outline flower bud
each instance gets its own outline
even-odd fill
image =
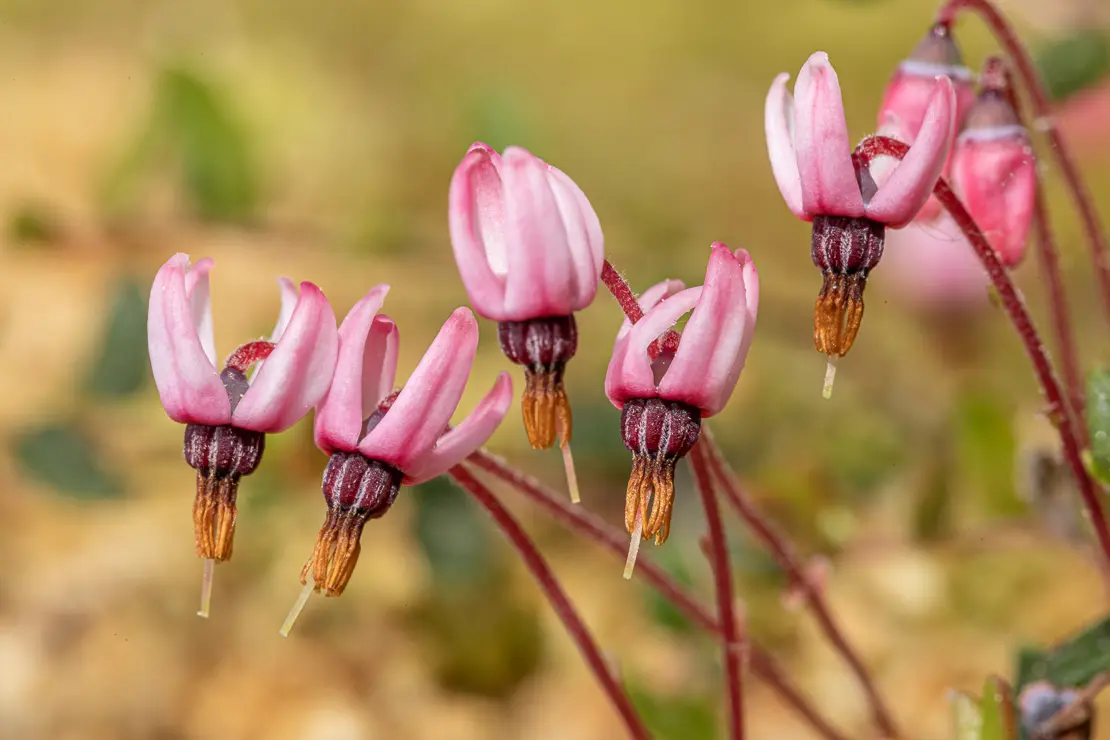
[[[964,128],[957,138],[950,163],[952,184],[966,207],[988,239],[1003,263],[1012,268],[1022,260],[1035,204],[1037,179],[1035,157],[1027,131],[1020,123],[1005,91],[1005,81],[984,75],[984,86],[978,100],[969,113]]]

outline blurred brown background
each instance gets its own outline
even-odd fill
[[[276,275],[318,282],[341,316],[375,282],[393,284],[386,310],[401,324],[403,379],[451,309],[465,301],[446,238],[446,191],[451,172],[471,141],[523,145],[573,176],[601,216],[608,254],[639,290],[667,275],[700,282],[709,243],[719,239],[753,253],[763,282],[758,336],[732,404],[712,425],[760,502],[805,550],[832,558],[831,600],[912,739],[949,737],[948,689],[977,690],[988,671],[1010,676],[1017,646],[1053,643],[1097,617],[1105,605],[1066,486],[1053,484],[1053,439],[1038,419],[1039,393],[1003,314],[992,308],[956,318],[922,314],[898,302],[899,287],[879,268],[872,279],[864,328],[828,402],[819,395],[825,361],[811,349],[811,311],[820,278],[808,259],[808,230],[782,204],[765,158],[762,100],[775,73],[797,70],[814,49],[828,51],[840,75],[853,134],[869,133],[887,76],[928,27],[934,5],[924,0],[782,0],[773,3],[658,0],[392,0],[328,3],[234,0],[182,2],[0,0],[0,223],[4,226],[0,305],[0,557],[0,739],[612,739],[620,727],[557,621],[484,514],[444,482],[405,491],[389,515],[366,528],[360,567],[343,599],[311,602],[289,640],[277,636],[325,509],[317,487],[326,458],[313,447],[309,421],[270,441],[260,472],[243,481],[236,557],[218,569],[212,619],[195,618],[201,566],[193,554],[190,516],[194,475],[181,458],[182,428],[165,418],[148,374],[144,308],[153,272],[174,251],[216,258],[213,291],[219,353],[268,331],[277,308]],[[719,683],[716,648],[640,585],[620,579],[620,562],[569,535],[508,492],[504,496],[536,536],[661,738],[700,740],[718,736]],[[1068,3],[1069,13],[1039,13],[1040,2],[1005,3],[1046,63],[1102,213],[1110,219],[1110,136],[1105,132],[1103,4]],[[870,737],[866,707],[853,681],[804,616],[782,610],[782,575],[739,526],[733,526],[735,561],[754,636],[769,645],[816,704],[853,737]],[[584,505],[618,522],[629,461],[601,383],[620,311],[605,294],[578,318],[583,338],[569,374]],[[1086,365],[1107,359],[1085,248],[1051,162],[1045,162],[1051,201]],[[708,600],[713,590],[695,541],[702,528],[689,477],[682,477],[672,541],[646,550]],[[808,737],[808,730],[755,680],[748,682],[750,737]],[[559,456],[528,451],[515,408],[490,447],[561,488]],[[488,323],[463,411],[468,410],[506,363]],[[969,18],[958,30],[972,67],[993,48],[983,26]],[[1038,317],[1045,315],[1032,257],[1017,274]]]

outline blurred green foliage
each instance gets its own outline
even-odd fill
[[[1098,368],[1087,375],[1086,393],[1088,433],[1090,444],[1090,455],[1088,466],[1091,472],[1104,484],[1110,484],[1110,371]]]
[[[1110,40],[1102,30],[1087,27],[1079,29],[1066,36],[1047,43],[1038,51],[1035,61],[1053,100],[1063,100],[1092,85],[1110,73]]]
[[[143,284],[132,276],[125,276],[118,280],[113,290],[113,296],[102,338],[97,344],[99,352],[92,364],[86,380],[86,388],[92,396],[108,399],[124,397],[134,393],[143,387],[150,373],[147,349],[146,316],[147,312],[147,299]]]
[[[464,492],[451,484],[448,476],[441,476],[426,483],[406,489],[402,495],[410,496],[414,504],[415,514],[412,520],[413,533],[430,566],[437,589],[466,590],[490,579],[494,561],[490,540],[490,527],[480,517],[476,506]]]
[[[996,395],[980,390],[969,390],[958,398],[955,413],[955,445],[959,467],[972,485],[973,489],[980,492],[982,502],[988,512],[1001,516],[1021,513],[1025,505],[1014,495],[1013,472],[1016,450],[1011,415]]]
[[[979,740],[1015,740],[1017,733],[1017,723],[1012,688],[1004,681],[997,677],[988,677],[985,682],[979,704],[981,720]]]
[[[57,215],[48,205],[38,202],[27,202],[12,212],[8,222],[8,237],[13,243],[26,246],[41,246],[57,242],[62,236],[62,226]]]
[[[43,425],[19,431],[13,441],[13,453],[19,468],[24,474],[50,487],[58,494],[67,498],[85,500],[115,499],[124,496],[123,484],[114,472],[104,467],[104,458],[96,448],[94,441],[81,429],[73,423],[49,422]]]
[[[628,691],[631,699],[655,740],[713,740],[718,737],[717,703],[704,696],[666,696],[654,694],[635,686],[628,686]]]
[[[248,137],[216,84],[186,64],[163,67],[156,78],[152,108],[144,128],[109,175],[104,196],[110,212],[125,213],[133,207],[147,178],[168,159],[172,162],[182,196],[197,217],[214,222],[248,223],[253,217],[259,204],[259,180]]]
[[[1016,689],[1020,692],[1026,685],[1042,679],[1059,688],[1082,688],[1096,676],[1110,670],[1110,617],[1090,625],[1046,652],[1029,646],[1018,652],[1016,663]]]

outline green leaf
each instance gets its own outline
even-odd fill
[[[124,397],[141,389],[149,375],[146,326],[147,300],[143,285],[131,277],[124,277],[116,285],[103,336],[99,344],[100,350],[87,378],[86,385],[88,392],[94,396],[110,399]]]
[[[19,468],[23,474],[49,486],[62,496],[82,500],[116,499],[123,496],[123,485],[114,472],[105,468],[93,442],[75,425],[64,423],[50,423],[43,426],[23,430],[17,434],[13,442],[13,453]]]
[[[713,700],[702,696],[683,696],[673,697],[656,695],[635,687],[628,687],[629,695],[633,703],[655,740],[714,740],[718,737],[717,726],[717,708]]]
[[[955,731],[954,736],[956,740],[980,740],[983,723],[983,718],[978,701],[969,694],[962,692],[953,692],[950,698]]]
[[[1037,53],[1035,62],[1053,100],[1062,100],[1094,84],[1110,71],[1110,43],[1104,34],[1092,28],[1083,28],[1047,44]]]
[[[980,740],[1017,740],[1017,724],[1011,687],[999,677],[989,677],[985,682],[982,696],[979,704],[981,719]]]
[[[1037,648],[1027,646],[1019,649],[1015,662],[1015,691],[1019,694],[1027,685],[1039,681],[1046,680],[1048,674],[1049,660],[1049,654]]]
[[[1057,646],[1049,655],[1046,679],[1055,686],[1062,688],[1076,688],[1083,687],[1099,674],[1110,670],[1110,617],[1095,623]]]
[[[412,497],[416,512],[412,522],[416,538],[430,565],[437,587],[460,589],[488,580],[493,569],[493,560],[489,528],[481,517],[476,506],[465,493],[452,485],[445,475],[407,490],[404,494]]]
[[[1088,373],[1086,389],[1087,414],[1090,445],[1089,469],[1102,483],[1110,485],[1110,370],[1098,369]]]

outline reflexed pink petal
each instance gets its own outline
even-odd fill
[[[226,390],[203,344],[193,318],[198,313],[204,318],[206,311],[195,312],[187,286],[190,282],[198,304],[205,304],[200,295],[207,290],[207,274],[212,265],[211,260],[202,260],[197,266],[197,275],[189,279],[189,257],[180,253],[170,258],[158,271],[151,290],[148,317],[148,347],[153,373],[162,403],[170,418],[181,423],[193,423],[219,425],[228,423],[231,417],[230,404]]]
[[[431,449],[445,430],[462,396],[475,357],[478,341],[478,325],[471,312],[464,307],[455,310],[444,325],[382,421],[359,443],[358,449],[365,456],[391,465],[404,472]]]
[[[500,157],[482,143],[473,144],[453,175],[449,192],[449,223],[451,240],[456,260],[464,286],[476,311],[490,320],[501,320],[504,316],[505,287],[504,278],[508,269],[508,246],[506,242],[504,193],[499,173]]]
[[[368,418],[383,400],[393,392],[396,374],[399,351],[399,333],[395,322],[383,313],[375,317],[366,341],[366,350],[364,356],[363,383],[363,418]]]
[[[733,252],[724,244],[716,243],[712,248],[702,293],[683,331],[677,352],[658,387],[660,397],[685,403],[700,408],[705,416],[712,416],[723,408],[734,388],[744,359],[740,351],[749,332],[747,324],[748,306],[746,297],[743,269]]]
[[[693,308],[701,295],[701,286],[686,289],[659,303],[632,327],[631,331],[617,343],[608,367],[605,381],[606,395],[614,406],[621,409],[628,398],[649,398],[657,396],[653,371],[647,349],[655,339],[676,323],[678,319]]]
[[[777,184],[788,207],[794,214],[807,221],[811,221],[813,217],[804,211],[802,199],[802,188],[794,142],[794,109],[793,100],[785,85],[790,76],[783,72],[776,77],[767,96],[765,104],[765,132],[772,171]]]
[[[802,192],[802,202],[805,212],[811,215],[826,215],[856,217],[864,215],[863,202],[851,157],[851,148],[837,75],[824,52],[816,52],[809,58],[799,74],[794,90],[795,118],[794,140]]]
[[[894,228],[900,228],[912,221],[930,197],[947,159],[953,139],[955,120],[955,94],[949,78],[940,77],[935,82],[935,90],[920,131],[906,156],[866,206],[866,216]]]
[[[1004,263],[1012,267],[1019,263],[1023,257],[1036,197],[1036,167],[1035,156],[1026,135],[1017,128],[1012,134],[989,139],[990,130],[976,130],[977,137],[961,137],[952,159],[953,183],[968,209]]]
[[[294,282],[286,277],[280,277],[278,281],[281,294],[281,306],[278,318],[269,341],[276,343],[281,337],[287,327],[298,300],[298,293]]]
[[[505,297],[505,320],[524,320],[537,317],[570,315],[573,311],[574,297],[578,288],[566,230],[553,192],[547,177],[547,165],[520,147],[508,147],[503,154],[501,171],[506,195],[505,217],[509,267]]]
[[[637,299],[637,303],[645,314],[665,298],[671,297],[684,289],[686,285],[680,280],[669,279],[660,282],[648,288]],[[616,337],[618,342],[630,332],[633,325],[626,316]]]
[[[746,250],[738,248],[734,254],[742,269],[745,288],[745,297],[747,313],[747,320],[745,327],[744,341],[741,346],[738,373],[743,369],[754,335],[757,317],[760,291],[758,274],[754,261]]]
[[[440,437],[434,448],[410,463],[404,478],[406,484],[415,485],[439,476],[463,460],[485,443],[493,433],[506,415],[513,398],[512,384],[508,372],[501,372],[493,388],[466,419],[461,424]]]
[[[185,274],[185,285],[186,293],[189,297],[191,318],[207,357],[213,365],[217,364],[210,291],[209,274],[215,262],[210,258],[203,258]]]
[[[301,282],[300,296],[289,322],[275,349],[257,371],[250,387],[236,408],[233,417],[233,424],[240,428],[271,433],[277,433],[291,427],[322,399],[329,387],[336,364],[338,339],[334,313],[321,291],[313,283]]]
[[[396,361],[395,346],[392,358],[384,351],[386,343],[375,335],[375,328],[389,335],[392,321],[380,326],[378,314],[390,287],[383,284],[374,287],[350,310],[337,332],[338,348],[332,381],[326,393],[316,407],[314,426],[314,436],[317,446],[329,455],[336,450],[351,452],[356,449],[364,420],[369,414],[366,407],[374,408],[380,400],[378,384],[381,377],[388,374],[391,388]],[[391,360],[393,368],[387,367]],[[372,387],[366,383],[371,379]]]
[[[591,304],[597,291],[604,255],[604,242],[599,220],[587,198],[578,186],[561,171],[548,165],[547,176],[565,227],[575,274],[574,281],[575,288],[572,306],[575,311],[583,309]]]

